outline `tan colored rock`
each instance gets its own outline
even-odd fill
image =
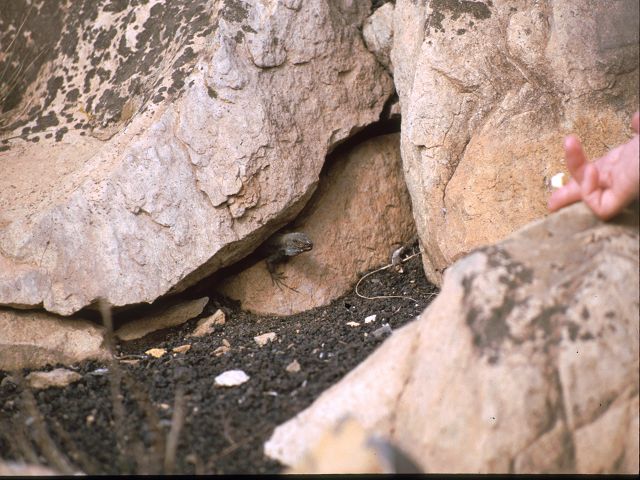
[[[224,1],[202,0],[184,3],[164,2],[120,9],[85,8],[90,2],[54,3],[46,11],[48,29],[41,28],[39,8],[17,10],[10,25],[3,16],[0,43],[13,46],[0,60],[0,69],[11,79],[20,67],[20,81],[0,117],[0,305],[39,307],[68,316],[102,297],[113,306],[152,302],[161,295],[180,291],[222,267],[237,262],[298,213],[315,190],[327,151],[354,132],[376,120],[393,89],[391,79],[363,44],[359,30],[370,9],[370,2],[311,0],[303,2]]]
[[[226,319],[224,312],[219,308],[214,314],[208,317],[199,320],[195,328],[192,333],[188,334],[187,337],[200,337],[214,333],[216,325],[225,325]]]
[[[115,331],[115,336],[124,341],[128,341],[141,338],[150,333],[155,331],[180,325],[201,314],[209,299],[207,296],[194,300],[171,306],[154,314],[128,322]]]
[[[390,134],[369,140],[334,158],[314,197],[291,229],[305,232],[314,243],[313,250],[296,256],[277,268],[287,278],[283,281],[289,288],[280,288],[272,282],[264,261],[260,261],[235,276],[221,282],[220,292],[241,302],[244,309],[263,314],[289,315],[325,304],[347,292],[356,283],[359,273],[387,263],[394,248],[409,241],[415,234],[410,202],[401,173],[398,134]]]
[[[144,353],[155,358],[159,358],[163,356],[167,353],[167,350],[163,348],[153,348],[146,351]]]
[[[177,353],[184,353],[188,352],[191,348],[191,346],[190,344],[187,344],[176,347],[175,346],[172,350],[172,352]]]
[[[229,351],[230,351],[230,346],[226,345],[223,344],[215,349],[216,350],[213,350],[212,354],[217,357],[221,356],[225,354]]]
[[[388,473],[419,473],[418,471],[406,472],[398,471],[393,450],[389,446],[369,435],[363,427],[356,421],[350,418],[346,418],[339,422],[335,427],[324,432],[313,447],[298,464],[286,471],[287,474],[347,474],[370,473],[375,474]]]
[[[301,366],[297,359],[295,359],[287,365],[285,369],[288,373],[296,373],[300,371],[301,370]]]
[[[479,249],[447,270],[441,293],[416,321],[398,330],[361,365],[320,396],[313,405],[277,429],[265,446],[266,454],[288,465],[296,465],[325,428],[349,414],[367,430],[392,441],[419,463],[423,472],[472,473],[564,473],[636,473],[638,453],[637,428],[638,416],[639,242],[637,210],[613,223],[600,223],[583,204],[577,204],[523,228],[499,244]]]
[[[276,340],[277,336],[275,332],[268,332],[254,337],[254,340],[258,346],[262,347]]]
[[[393,70],[390,59],[390,53],[393,41],[393,20],[394,4],[389,2],[376,9],[374,13],[365,20],[362,31],[364,40],[368,50],[374,53],[378,61],[391,71]]]
[[[582,0],[572,2],[526,1],[462,2],[397,0],[394,11],[394,37],[391,57],[402,114],[402,155],[405,174],[424,256],[423,261],[427,278],[439,285],[445,268],[474,248],[501,240],[530,221],[546,215],[550,177],[564,170],[562,143],[565,135],[572,132],[580,136],[590,157],[598,156],[633,134],[628,124],[638,104],[638,1],[626,0],[614,3]]]
[[[27,368],[37,368],[58,363],[63,364],[72,364],[88,359],[105,360],[109,358],[109,354],[103,344],[104,338],[104,329],[94,323],[76,318],[65,318],[43,312],[27,311],[19,311],[0,308],[0,370],[13,370]]]
[[[62,388],[83,378],[79,373],[63,368],[58,368],[53,370],[45,372],[30,372],[25,378],[30,387],[33,389]]]

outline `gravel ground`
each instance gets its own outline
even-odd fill
[[[288,317],[259,316],[242,311],[233,301],[213,295],[201,318],[221,309],[226,313],[226,323],[216,327],[215,333],[199,338],[188,337],[198,319],[194,319],[181,326],[152,333],[140,340],[117,344],[116,351],[121,360],[115,365],[87,362],[73,366],[83,379],[66,387],[34,391],[21,388],[20,377],[0,372],[0,458],[50,465],[63,473],[80,470],[88,474],[171,473],[280,473],[283,467],[263,455],[263,445],[276,427],[307,407],[324,391],[365,359],[385,338],[372,333],[386,323],[394,330],[415,318],[432,300],[437,289],[425,280],[419,254],[403,263],[402,273],[390,268],[370,275],[360,283],[359,293],[366,296],[400,296],[413,298],[365,299],[351,292],[328,305]],[[245,384],[227,388],[214,387],[214,377],[230,369],[242,369],[250,378]],[[261,348],[252,338],[267,332],[276,332],[277,339]],[[164,348],[171,352],[158,359],[143,354],[150,348]],[[217,356],[212,352],[223,345],[223,339],[231,346],[227,353]],[[171,353],[172,348],[187,344],[192,346],[186,353]],[[288,372],[287,367],[295,360],[301,365],[299,372]],[[166,446],[177,440],[175,459]],[[179,437],[169,432],[181,422]],[[364,318],[376,314],[376,320],[365,325]],[[359,322],[359,326],[349,326],[346,322]]]

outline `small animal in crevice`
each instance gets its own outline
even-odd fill
[[[286,276],[280,272],[277,272],[277,265],[285,262],[290,258],[313,249],[313,243],[309,237],[303,232],[291,232],[287,233],[277,234],[268,239],[260,248],[260,252],[265,256],[266,265],[271,277],[273,284],[279,287],[283,286],[297,292],[296,290],[288,286],[284,282]]]

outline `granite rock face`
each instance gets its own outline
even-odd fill
[[[546,214],[549,178],[564,170],[562,144],[564,135],[574,133],[582,138],[589,156],[598,156],[633,134],[628,124],[638,104],[638,2],[631,0],[613,2],[502,1],[461,2],[446,0],[423,2],[398,0],[395,5],[391,61],[402,113],[402,157],[420,240],[426,254],[423,261],[428,278],[439,285],[443,270],[472,249],[499,241],[529,222]]]
[[[479,249],[448,268],[441,293],[417,320],[394,333],[373,355],[296,417],[277,428],[265,447],[266,454],[288,465],[296,465],[327,428],[350,415],[370,432],[390,440],[418,462],[423,472],[472,473],[541,473],[545,472],[590,473],[638,472],[639,253],[638,210],[614,223],[601,223],[580,203],[527,226],[500,243]]]
[[[326,153],[339,142],[377,118],[393,88],[391,79],[364,46],[358,29],[371,8],[369,2],[314,0],[251,1],[113,2],[86,0],[67,5],[56,2],[11,2],[0,11],[1,42],[12,45],[0,60],[0,70],[8,64],[9,75],[0,81],[1,102],[0,135],[0,305],[43,308],[67,316],[102,297],[114,306],[151,302],[164,294],[182,290],[209,274],[246,256],[269,235],[295,217],[315,190]]]
[[[392,251],[415,238],[415,228],[411,212],[410,199],[403,179],[399,145],[399,134],[391,134],[373,138],[333,156],[314,196],[290,228],[307,234],[314,243],[313,250],[301,254],[278,266],[277,271],[286,276],[284,287],[273,283],[263,260],[259,260],[239,273],[221,281],[219,291],[229,297],[240,301],[243,309],[262,314],[289,315],[327,304],[347,292],[356,282],[360,273],[389,263]]]

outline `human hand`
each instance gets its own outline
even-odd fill
[[[585,202],[600,219],[607,220],[613,217],[638,196],[640,184],[639,135],[640,113],[636,111],[632,120],[632,127],[637,133],[630,141],[614,148],[604,155],[593,162],[589,162],[578,138],[574,135],[570,135],[565,138],[564,147],[566,164],[572,178],[568,184],[553,192],[548,202],[548,209],[553,212],[563,207],[581,200]]]

